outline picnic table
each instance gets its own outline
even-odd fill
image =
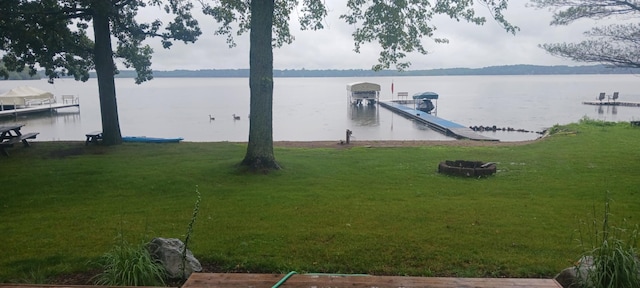
[[[35,132],[23,134],[20,131],[24,124],[13,124],[15,125],[0,126],[0,153],[6,156],[10,156],[6,150],[6,148],[11,147],[18,142],[22,142],[24,147],[29,147],[30,145],[27,139],[35,139],[39,133]]]
[[[90,142],[91,143],[100,143],[98,142],[102,140],[102,131],[94,131],[86,134],[86,137],[85,146],[88,146]]]

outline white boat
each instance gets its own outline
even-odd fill
[[[350,103],[357,105],[360,105],[366,102],[369,104],[374,104],[379,101],[379,96],[381,88],[379,84],[367,82],[356,82],[347,84],[347,91]]]

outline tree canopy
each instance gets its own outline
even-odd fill
[[[76,30],[69,27],[72,23],[70,19],[62,16],[58,4],[53,1],[0,0],[0,50],[6,52],[2,59],[5,64],[6,70],[21,72],[26,68],[31,76],[37,74],[36,65],[45,69],[45,74],[52,79],[62,76],[72,76],[76,79],[86,81],[89,77],[88,71],[93,68],[93,57],[91,53],[93,42],[87,37],[86,30],[81,26]],[[78,17],[83,17],[82,11],[72,11]],[[5,78],[9,76],[3,72]]]
[[[126,68],[134,68],[137,73],[135,80],[138,84],[153,78],[150,66],[153,49],[142,42],[151,37],[160,37],[164,48],[170,48],[173,39],[193,43],[201,33],[197,21],[191,16],[192,2],[186,0],[4,0],[0,4],[0,50],[7,52],[2,58],[8,71],[21,71],[26,69],[33,75],[38,67],[44,68],[46,76],[51,80],[63,76],[72,76],[77,80],[88,81],[90,70],[95,70],[98,80],[103,136],[103,143],[110,145],[121,143],[121,139],[115,93],[114,74],[118,72],[113,58],[120,58]],[[141,23],[136,20],[139,9],[147,6],[160,8],[165,12],[176,17],[166,24],[158,20],[147,23]],[[89,26],[93,26],[94,41],[90,39],[88,31]],[[112,36],[116,39],[115,52],[112,46]],[[1,76],[7,77],[8,73],[0,71]]]
[[[110,32],[117,40],[117,45],[113,54],[114,58],[121,58],[126,68],[134,68],[137,73],[136,82],[140,83],[153,78],[150,67],[152,50],[148,45],[143,44],[144,40],[150,37],[160,37],[164,48],[170,48],[174,39],[193,43],[201,33],[197,22],[190,13],[193,6],[189,1],[179,0],[114,0],[104,1],[109,5],[97,5],[103,1],[80,0],[43,0],[39,1],[21,0],[2,0],[0,4],[0,50],[7,51],[3,58],[7,68],[16,71],[29,70],[32,75],[36,73],[36,65],[45,69],[45,74],[52,79],[64,76],[73,76],[77,80],[86,81],[89,77],[89,71],[95,69],[94,58],[94,42],[89,38],[87,30],[97,13],[105,13],[110,22]],[[165,24],[158,20],[148,23],[139,23],[136,19],[139,9],[149,6],[157,6],[167,13],[175,15],[173,21]]]
[[[634,0],[625,1],[611,0],[531,0],[536,8],[548,8],[555,12],[551,25],[568,25],[580,19],[593,19],[598,20],[614,18],[623,22],[593,28],[583,34],[589,39],[578,43],[560,43],[542,44],[541,47],[551,54],[581,62],[590,62],[600,63],[616,67],[635,68],[640,68],[640,23],[627,21],[635,19],[640,16],[640,1]]]

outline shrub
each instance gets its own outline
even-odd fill
[[[100,263],[104,271],[97,275],[94,282],[96,285],[119,286],[164,286],[165,271],[162,265],[152,259],[148,250],[142,245],[137,246],[128,244],[120,235],[116,245],[108,252],[103,255]]]

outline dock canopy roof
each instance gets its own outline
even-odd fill
[[[347,85],[347,90],[351,92],[363,92],[376,91],[380,91],[381,89],[379,84],[367,82],[356,82],[348,84]]]
[[[421,92],[413,95],[413,99],[438,99],[438,94],[434,92]]]
[[[3,94],[0,94],[0,97],[6,97],[39,98],[49,98],[53,97],[53,94],[49,92],[37,88],[26,86],[21,86],[10,90]]]
[[[49,92],[37,88],[26,86],[20,86],[0,95],[0,105],[18,105],[22,106],[26,105],[31,102],[36,101],[36,102],[49,101],[53,98],[53,94]]]

